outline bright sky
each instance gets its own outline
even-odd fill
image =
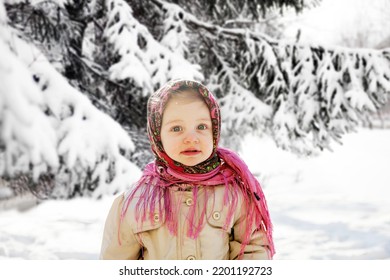
[[[299,27],[302,31],[301,38],[301,42],[317,42],[322,44],[341,45],[354,47],[356,41],[360,43],[355,47],[374,47],[386,38],[390,36],[390,4],[390,0],[322,0],[322,2],[317,8],[303,12],[298,18],[298,22],[291,22],[286,32],[286,36],[293,39]]]

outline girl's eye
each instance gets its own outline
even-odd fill
[[[198,129],[202,130],[206,130],[207,128],[208,127],[204,124],[200,124],[198,127]]]
[[[179,132],[183,130],[182,129],[180,126],[176,126],[172,128],[171,127],[171,131],[175,132]]]

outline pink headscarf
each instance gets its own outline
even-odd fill
[[[127,211],[131,200],[135,198],[137,192],[136,219],[141,223],[147,219],[153,220],[153,216],[156,210],[165,218],[165,223],[172,234],[177,235],[177,207],[171,203],[169,188],[179,184],[186,184],[192,186],[194,201],[195,206],[197,203],[198,191],[202,188],[206,197],[200,216],[196,221],[195,216],[195,207],[191,207],[188,219],[188,230],[187,235],[192,238],[197,238],[205,223],[206,203],[208,196],[213,193],[213,186],[225,185],[224,206],[229,209],[224,225],[224,230],[228,227],[237,206],[237,200],[239,193],[243,194],[247,220],[244,237],[242,242],[240,254],[242,254],[251,237],[254,224],[265,233],[270,250],[270,258],[275,254],[272,235],[272,226],[265,197],[260,185],[241,158],[234,152],[224,148],[218,147],[221,125],[220,109],[216,100],[212,94],[205,86],[198,82],[186,80],[177,80],[168,83],[150,96],[148,103],[148,119],[147,130],[152,149],[156,159],[145,167],[143,174],[132,190],[127,196],[122,210],[121,217],[121,223]],[[213,145],[213,150],[209,158],[195,166],[186,166],[170,158],[164,150],[161,140],[161,128],[163,112],[170,96],[178,92],[188,91],[189,90],[199,92],[209,109],[212,123]]]

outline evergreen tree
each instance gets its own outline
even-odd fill
[[[37,195],[50,195],[54,197],[72,197],[78,195],[93,195],[98,197],[106,193],[114,193],[125,188],[139,173],[139,169],[127,159],[134,150],[134,145],[131,139],[119,124],[92,105],[88,98],[72,87],[69,83],[34,45],[21,39],[16,32],[5,25],[3,19],[0,31],[1,62],[0,75],[2,81],[0,110],[1,122],[1,154],[0,169],[5,179],[11,180],[10,185],[15,188],[28,188]],[[5,14],[2,9],[2,20]]]
[[[106,0],[26,1],[0,0],[1,37],[0,42],[1,51],[0,70],[1,80],[7,80],[7,90],[2,89],[0,97],[0,174],[11,180],[25,176],[29,186],[49,185],[48,191],[52,196],[69,197],[76,195],[112,193],[128,187],[135,169],[131,162],[142,168],[151,158],[146,135],[146,102],[149,94],[170,79],[185,78],[200,80],[214,92],[219,100],[223,111],[223,132],[224,145],[236,145],[244,133],[270,133],[281,148],[300,153],[309,153],[318,149],[331,148],[332,141],[341,142],[342,135],[352,130],[387,101],[390,87],[389,50],[354,49],[308,45],[282,41],[269,24],[268,17],[294,8],[298,12],[319,3],[314,0],[238,0],[218,1]],[[13,126],[19,136],[6,137],[10,132],[7,121],[11,116],[21,122]],[[9,110],[15,102],[26,104],[23,112]],[[17,83],[16,79],[29,80],[28,89],[35,88],[31,92]],[[24,137],[33,126],[37,131],[36,135],[27,141]],[[22,121],[29,109],[37,113],[26,122]],[[9,96],[19,96],[19,102]]]

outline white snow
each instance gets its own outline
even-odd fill
[[[272,140],[257,141],[253,138],[248,138],[244,147],[248,147],[243,155],[253,172],[258,174],[266,195],[273,220],[276,247],[277,253],[274,259],[390,259],[390,175],[387,162],[390,155],[390,130],[370,130],[362,129],[357,133],[344,135],[343,146],[333,146],[334,152],[326,151],[314,158],[298,158],[292,154],[276,149]]]
[[[343,140],[344,146],[334,146],[334,153],[326,151],[313,158],[300,158],[276,148],[272,139],[247,137],[244,142],[242,155],[252,171],[259,177],[267,198],[270,212],[273,220],[276,251],[275,259],[390,259],[390,175],[387,162],[390,155],[390,130],[372,130],[360,129],[358,133],[346,135]],[[98,259],[104,223],[114,196],[107,196],[100,200],[81,198],[69,201],[47,201],[22,213],[17,210],[1,210],[0,215],[0,259]]]

